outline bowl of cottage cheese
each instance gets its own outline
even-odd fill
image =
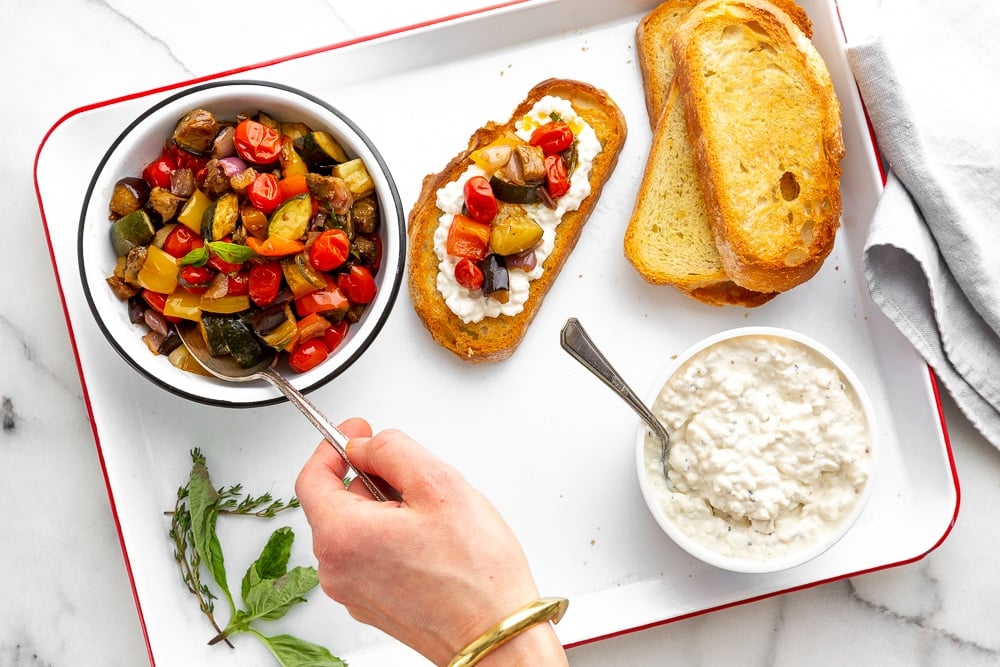
[[[768,327],[743,327],[707,337],[676,358],[656,385],[647,403],[672,437],[665,464],[661,460],[659,442],[643,427],[637,437],[636,460],[641,491],[653,517],[670,538],[691,555],[711,565],[731,571],[755,573],[778,571],[806,563],[831,548],[854,525],[870,494],[874,459],[874,411],[864,388],[849,367],[824,345],[792,330]]]

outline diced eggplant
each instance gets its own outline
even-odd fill
[[[352,215],[356,231],[363,234],[372,234],[377,231],[379,219],[376,201],[373,196],[364,197],[356,199],[352,207]]]
[[[336,140],[329,133],[322,131],[314,131],[294,139],[294,146],[308,166],[314,170],[326,170],[349,159],[346,153]]]
[[[492,253],[479,263],[484,277],[482,287],[483,294],[493,298],[502,303],[506,303],[509,297],[509,274],[502,256]]]
[[[220,159],[211,159],[206,163],[202,180],[202,187],[205,193],[213,197],[216,197],[231,190],[230,176],[226,172],[225,166]]]
[[[154,187],[150,192],[147,207],[157,213],[164,222],[172,220],[176,215],[181,206],[185,203],[185,199],[174,194],[170,190],[160,187]]]
[[[546,178],[546,171],[544,161],[544,153],[541,147],[525,144],[518,144],[514,148],[511,158],[504,167],[504,177],[513,182],[522,183],[541,182]]]
[[[358,234],[352,242],[351,252],[357,259],[357,263],[370,267],[378,265],[380,257],[380,244],[373,236]]]
[[[176,169],[171,173],[170,180],[170,189],[171,193],[186,200],[193,195],[197,187],[195,176],[192,169],[186,167]]]
[[[132,248],[149,244],[154,239],[155,229],[148,213],[141,209],[133,212],[113,222],[110,228],[112,246],[119,257],[127,255]]]
[[[268,236],[276,236],[288,240],[298,240],[304,236],[312,216],[312,202],[309,194],[304,193],[291,198],[282,204],[271,216],[268,227]]]
[[[106,278],[106,282],[114,295],[119,299],[126,300],[138,294],[140,288],[127,282],[121,276],[113,275]]]
[[[308,172],[305,176],[307,186],[311,194],[319,200],[328,202],[334,213],[343,214],[348,213],[355,199],[347,181],[337,176],[325,176]]]
[[[280,123],[275,119],[265,112],[261,110],[251,118],[254,120],[267,127],[280,133]]]
[[[159,354],[165,355],[169,355],[176,349],[182,345],[179,335],[175,331],[171,329],[167,334],[157,350]]]
[[[117,216],[125,216],[143,207],[148,199],[150,191],[149,185],[142,179],[137,177],[126,177],[121,179],[115,184],[109,206],[111,212]]]
[[[334,166],[332,172],[334,177],[342,178],[346,183],[348,189],[354,198],[368,196],[374,192],[374,183],[362,159],[356,158]]]
[[[498,173],[493,175],[490,180],[490,185],[497,200],[510,203],[519,204],[531,204],[538,203],[541,199],[538,191],[542,183],[538,182],[532,183],[520,184],[507,180]]]
[[[217,241],[228,235],[233,233],[239,220],[239,199],[235,193],[227,192],[217,199],[206,209],[202,217],[201,234],[206,241]]]
[[[175,145],[184,150],[200,155],[205,155],[210,153],[216,136],[219,130],[219,125],[214,115],[209,111],[202,109],[196,109],[187,113],[180,119],[175,127],[172,138]]]

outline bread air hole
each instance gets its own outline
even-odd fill
[[[793,201],[798,198],[800,191],[800,186],[794,174],[787,171],[782,174],[779,184],[780,191],[784,201]]]

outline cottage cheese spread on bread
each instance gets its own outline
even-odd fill
[[[589,84],[569,79],[546,79],[532,88],[505,123],[488,122],[473,133],[467,145],[440,172],[428,174],[408,219],[408,286],[414,309],[435,342],[467,362],[495,362],[509,357],[519,346],[541,304],[575,246],[605,184],[615,167],[628,130],[623,113],[606,92]]]
[[[535,248],[536,265],[532,270],[509,269],[510,284],[506,303],[484,294],[479,290],[473,291],[462,286],[455,280],[455,266],[459,258],[446,254],[446,241],[454,216],[462,212],[464,202],[463,188],[468,179],[475,175],[489,176],[482,167],[473,164],[456,180],[448,183],[437,192],[437,206],[442,212],[434,243],[435,251],[440,261],[436,285],[451,311],[466,323],[475,323],[486,317],[510,316],[521,312],[529,295],[530,282],[542,276],[544,263],[554,247],[557,228],[565,213],[576,210],[591,191],[589,177],[594,158],[601,150],[601,146],[592,128],[576,113],[568,100],[552,96],[546,96],[537,102],[528,114],[517,122],[517,136],[527,142],[537,127],[551,122],[553,115],[561,119],[573,128],[576,144],[576,165],[570,177],[570,190],[557,199],[555,209],[541,203],[524,205],[529,217],[542,226],[543,234],[541,244]]]

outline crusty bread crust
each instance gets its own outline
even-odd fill
[[[685,115],[723,267],[734,282],[748,289],[763,292],[784,292],[812,277],[832,250],[840,215],[840,161],[844,154],[839,104],[826,66],[810,41],[788,16],[764,0],[709,0],[699,5],[677,29],[673,43],[677,82],[682,91]]]
[[[636,40],[639,64],[644,86],[644,93],[650,127],[654,129],[664,105],[675,71],[673,50],[670,43],[675,30],[701,0],[665,0],[640,20],[636,30]],[[812,23],[806,12],[793,0],[770,0],[776,7],[785,12],[807,37],[812,38]]]
[[[408,217],[408,288],[415,311],[435,341],[464,360],[471,362],[495,362],[508,358],[518,347],[543,300],[579,239],[583,228],[616,164],[627,134],[625,118],[618,106],[604,91],[584,82],[564,79],[547,79],[534,86],[504,124],[489,122],[470,137],[467,147],[459,153],[440,171],[424,177],[421,192]],[[476,149],[487,145],[506,132],[513,130],[514,122],[525,115],[537,101],[548,94],[569,100],[578,114],[594,129],[602,149],[594,159],[590,175],[591,193],[584,199],[579,208],[564,215],[557,229],[554,249],[544,262],[542,276],[530,283],[529,295],[521,312],[512,316],[488,317],[477,323],[465,323],[451,312],[437,288],[438,259],[434,249],[434,234],[442,214],[436,204],[436,193],[445,184],[458,178],[471,164],[470,154]]]

